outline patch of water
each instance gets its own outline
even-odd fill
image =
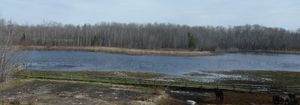
[[[250,78],[245,76],[237,75],[222,74],[218,73],[212,73],[200,71],[199,72],[195,72],[186,74],[184,74],[184,78],[186,78],[193,81],[202,82],[207,82],[207,83],[211,82],[215,82],[219,80],[229,79],[234,80],[250,80]]]
[[[28,65],[28,69],[37,70],[75,71],[82,71],[86,70],[93,71],[130,71],[149,72],[153,72],[174,75],[179,75],[188,73],[193,72],[213,70],[271,70],[300,71],[300,55],[287,54],[247,53],[226,53],[221,55],[209,56],[197,56],[191,57],[169,56],[147,55],[138,55],[138,56],[118,54],[114,54],[98,52],[70,51],[28,51],[24,53],[26,57],[32,63]],[[228,75],[209,74],[211,75],[205,78],[228,78]],[[241,77],[229,75],[229,77],[237,78]]]

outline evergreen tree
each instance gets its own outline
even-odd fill
[[[25,33],[23,33],[21,38],[20,39],[19,43],[23,45],[24,45],[24,42],[26,38]]]
[[[189,31],[187,35],[188,35],[188,48],[193,49],[197,48],[196,47],[196,44],[197,40]]]

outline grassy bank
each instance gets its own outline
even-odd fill
[[[76,51],[85,51],[100,52],[119,53],[123,54],[136,55],[161,55],[180,56],[202,56],[213,55],[217,54],[216,52],[206,51],[193,51],[181,49],[132,49],[126,48],[108,47],[91,47],[85,46],[87,47],[69,46],[54,46],[50,47],[42,46],[18,46],[21,48],[25,50],[57,50]]]
[[[257,73],[256,71],[248,73],[244,73],[243,71],[225,71],[213,72],[215,73],[235,75],[240,75],[251,78],[248,80],[240,79],[223,79],[221,78],[213,82],[204,82],[191,80],[187,78],[183,77],[177,77],[169,76],[162,74],[153,73],[131,72],[94,72],[90,71],[72,72],[43,71],[24,71],[16,74],[15,77],[22,78],[32,78],[50,80],[58,80],[77,81],[94,82],[127,85],[149,87],[171,87],[195,89],[213,89],[218,88],[228,90],[238,91],[245,92],[267,92],[269,88],[273,87],[280,88],[283,90],[285,90],[287,86],[296,86],[295,90],[298,89],[298,81],[299,83],[298,77],[300,74],[296,74],[292,72],[287,72],[285,77],[283,75],[281,80],[278,76],[281,73],[285,72],[271,72],[270,75],[272,75],[272,81],[265,82],[260,80],[266,78],[264,72],[260,73],[259,71],[257,75],[263,75],[261,76],[254,76],[255,73]],[[254,82],[253,79],[257,78]]]
[[[219,50],[221,51],[200,51],[181,49],[167,49],[169,48],[161,49],[134,49],[128,48],[108,47],[101,47],[81,46],[82,47],[74,46],[50,46],[52,47],[44,46],[17,46],[20,48],[24,50],[32,50],[51,51],[81,51],[100,52],[115,53],[133,55],[158,55],[177,56],[209,56],[221,54],[225,52],[237,53],[244,52],[248,52],[265,53],[284,54],[300,54],[300,51],[292,50],[243,50],[229,51],[223,50],[225,51]]]
[[[298,50],[239,50],[235,51],[228,51],[226,52],[238,53],[243,52],[247,52],[262,53],[267,53],[282,54],[300,54],[300,51]]]
[[[121,72],[99,71],[101,72],[87,71],[69,72],[63,71],[65,72],[59,71],[23,71],[15,74],[15,77],[20,78],[36,78],[40,79],[57,80],[81,81],[91,82],[110,83],[116,84],[133,85],[137,86],[156,87],[167,87],[171,86],[186,87],[199,87],[203,85],[204,87],[204,84],[191,81],[188,80],[183,78],[178,78],[174,77],[170,78],[163,74],[152,73],[134,72]],[[209,87],[212,88],[214,87]]]

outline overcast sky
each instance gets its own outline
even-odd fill
[[[77,24],[90,23],[92,24],[100,22],[118,22],[127,23],[131,22],[140,23],[154,23],[152,22],[166,23],[183,24],[195,26],[209,25],[218,26],[216,25],[228,26],[250,24],[257,24],[275,27],[281,27],[294,30],[295,29],[300,28],[300,0],[0,0],[0,17],[20,23],[36,24],[41,23],[44,21],[54,21],[69,24]]]

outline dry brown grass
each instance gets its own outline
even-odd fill
[[[100,52],[119,53],[133,55],[165,55],[184,56],[202,56],[213,55],[217,54],[215,52],[207,51],[193,51],[181,49],[132,49],[126,48],[108,47],[91,47],[85,46],[87,47],[68,46],[54,46],[50,47],[44,46],[18,46],[25,50],[58,50],[77,51],[85,51]]]
[[[2,105],[1,103],[9,105],[42,105],[69,105],[73,104],[80,105],[78,104],[87,105],[133,105],[130,103],[136,103],[139,105],[138,103],[143,103],[143,105],[153,105],[157,100],[153,100],[160,96],[160,92],[156,89],[141,87],[135,87],[119,85],[113,85],[93,83],[82,82],[59,81],[27,79],[29,80],[23,81],[22,85],[15,86],[1,91],[0,92],[0,105]]]

